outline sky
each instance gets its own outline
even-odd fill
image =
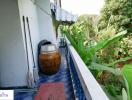
[[[95,14],[99,15],[100,13],[100,11],[104,4],[104,0],[61,0],[62,4],[62,8],[74,14],[80,15],[85,14]]]

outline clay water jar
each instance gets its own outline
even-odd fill
[[[61,56],[58,49],[57,48],[54,44],[47,44],[49,45],[45,45],[41,47],[41,51],[39,56],[40,68],[42,73],[47,75],[51,75],[57,73],[59,70],[61,62]]]

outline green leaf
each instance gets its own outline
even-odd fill
[[[122,92],[122,100],[127,100],[127,93],[125,89],[123,87]]]
[[[119,33],[109,39],[103,40],[98,43],[96,43],[98,44],[94,47],[89,48],[88,53],[87,52],[88,57],[86,61],[84,62],[90,61],[88,60],[93,60],[93,59],[95,52],[99,51],[99,50],[104,48],[117,41],[123,36],[127,33],[127,31],[123,31]]]
[[[118,63],[121,62],[127,61],[128,60],[132,58],[132,56],[128,57],[122,58],[113,62],[109,64],[104,64],[107,66],[113,66]]]
[[[64,34],[65,34],[73,46],[77,51],[83,60],[84,62],[85,60],[88,56],[85,51],[85,49],[84,49],[82,40],[79,40],[81,41],[77,44],[74,39],[73,39],[69,33],[65,32]]]
[[[117,94],[114,86],[112,85],[107,85],[106,88],[111,95],[115,97],[116,97],[116,93]]]
[[[97,51],[104,48],[108,46],[116,41],[117,41],[123,36],[127,33],[126,29],[125,31],[123,31],[110,38],[111,39],[104,40],[98,43],[95,47],[95,51]]]
[[[101,85],[102,89],[104,90],[107,96],[109,97],[109,100],[121,100],[122,97],[121,97],[121,95],[115,95],[114,96],[112,95],[113,93],[115,93],[115,92],[112,92],[112,91],[116,91],[114,90],[116,88],[112,86],[114,88],[110,88],[110,86],[109,85],[104,86],[104,85]],[[111,93],[112,92],[112,94]],[[109,87],[109,88],[108,88]],[[111,91],[111,92],[110,91]]]
[[[128,65],[125,65],[122,70],[122,71],[124,78],[127,89],[128,95],[128,100],[132,100],[132,64]]]
[[[110,72],[115,75],[121,75],[121,71],[118,69],[116,69],[109,67],[99,64],[92,62],[91,66],[88,68],[93,69],[95,69],[99,71],[106,71]]]

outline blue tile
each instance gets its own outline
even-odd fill
[[[73,80],[74,88],[75,92],[76,91],[75,95],[77,96],[75,97],[79,99],[77,100],[86,100],[86,98],[83,90],[79,79],[78,76],[78,74],[77,73],[72,59],[70,55],[69,60],[70,58],[69,62],[68,62],[70,67]]]
[[[61,51],[61,57],[62,55],[61,59],[62,58],[61,62],[61,66],[59,72],[51,76],[43,75],[41,75],[39,80],[37,86],[39,86],[44,83],[55,82],[63,82],[65,87],[65,91],[67,100],[73,100],[75,99],[72,85],[71,77],[69,69],[67,65],[67,63],[65,55],[65,49],[62,48],[60,51]],[[15,100],[28,100],[33,99],[33,98],[35,94],[35,93],[30,94],[28,93],[16,93],[15,96]]]
[[[65,91],[67,100],[75,100],[75,96],[76,94],[76,98],[78,98],[78,100],[86,100],[86,98],[83,90],[75,68],[72,58],[67,56],[68,58],[68,65],[67,67],[67,63],[65,55],[65,49],[63,48],[61,49],[60,49],[62,58],[61,62],[61,66],[59,72],[51,76],[44,75],[40,75],[39,81],[37,82],[38,84],[37,83],[38,88],[41,84],[45,83],[56,82],[63,82],[65,87]],[[32,93],[15,93],[15,100],[33,100],[34,97],[36,93],[34,92],[30,92]],[[73,88],[76,92],[75,91],[75,95],[74,94]],[[70,71],[71,69],[71,73],[70,75]],[[72,75],[72,80],[71,78]],[[73,83],[72,81],[73,79]],[[73,87],[74,85],[74,89]]]

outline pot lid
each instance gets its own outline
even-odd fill
[[[57,49],[56,45],[52,44],[46,44],[48,45],[41,46],[41,52],[52,52],[57,51]]]

